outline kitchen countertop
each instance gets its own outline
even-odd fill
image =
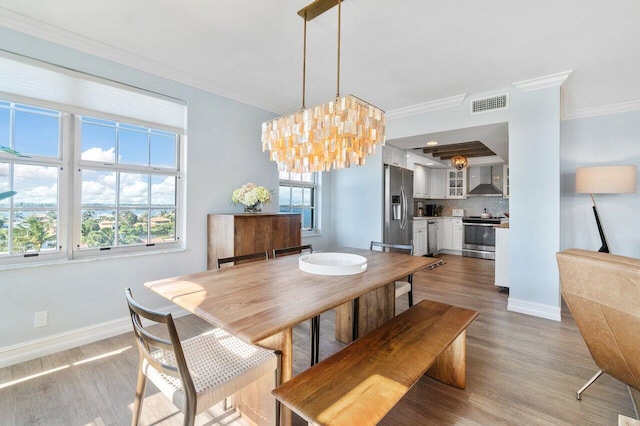
[[[462,219],[461,217],[447,216],[415,216],[414,215],[413,220],[421,220],[434,219],[445,218]]]
[[[495,229],[509,229],[509,222],[505,222],[498,225],[494,226]]]

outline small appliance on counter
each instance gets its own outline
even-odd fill
[[[433,217],[436,216],[436,204],[426,204],[425,207],[425,215],[429,217]]]
[[[425,216],[424,206],[424,202],[420,201],[417,201],[416,204],[416,209],[414,215],[415,216],[420,217]]]
[[[454,209],[456,208],[452,209],[452,216],[455,217],[464,217],[464,209]]]

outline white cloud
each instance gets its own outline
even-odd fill
[[[141,180],[139,175],[134,175],[122,173],[121,176],[121,181],[120,202],[128,204],[147,204],[148,184],[146,180]],[[137,177],[137,179],[132,179],[133,175]]]
[[[53,167],[17,164],[14,167],[14,183],[33,181],[50,183],[52,181],[57,181],[58,173],[58,167]]]
[[[56,184],[49,186],[37,186],[23,191],[19,191],[15,198],[16,203],[24,202],[32,204],[48,204],[57,205],[58,189]]]
[[[168,176],[161,181],[162,182],[153,183],[151,188],[152,200],[152,204],[161,205],[174,205],[175,201],[175,177]],[[159,178],[156,177],[154,180],[152,177],[152,181]]]
[[[108,162],[112,163],[115,159],[115,148],[113,147],[105,151],[98,147],[94,147],[85,151],[80,155],[83,160],[95,161]]]
[[[82,195],[82,200],[83,204],[104,204],[111,205],[115,204],[115,173],[109,172],[103,172],[83,170]]]

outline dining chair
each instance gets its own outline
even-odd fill
[[[301,245],[275,249],[273,251],[273,258],[284,255],[300,254],[306,251],[312,253],[313,251],[312,244],[308,244],[306,245]]]
[[[310,338],[311,345],[310,352],[310,365],[312,366],[319,362],[320,316],[316,316],[311,319]],[[296,254],[300,254],[306,251],[313,254],[312,244],[306,244],[308,245],[303,245],[274,249],[273,252],[273,258]]]
[[[249,254],[227,257],[223,258],[217,258],[217,265],[219,269],[223,264],[239,262],[244,261],[261,259],[266,260],[268,259],[268,253],[269,252],[265,251],[258,252]]]
[[[262,386],[266,387],[263,379],[267,378],[270,388],[267,393],[279,383],[280,355],[272,351],[248,344],[220,329],[215,329],[184,341],[180,341],[172,315],[159,312],[144,307],[134,300],[130,288],[126,288],[125,292],[139,354],[138,375],[132,421],[133,426],[138,425],[148,378],[184,415],[184,425],[193,425],[197,415],[228,398],[245,387],[260,380]],[[141,322],[141,317],[155,324],[164,324],[162,336],[168,334],[168,339],[158,336],[155,329],[151,330]],[[280,403],[276,401],[274,423],[279,424]],[[268,380],[268,375],[273,375],[273,381]]]
[[[370,250],[404,253],[404,254],[413,255],[413,245],[395,244],[371,241],[370,246]],[[395,281],[395,297],[397,298],[405,294],[408,294],[408,299],[409,307],[413,307],[413,298],[412,289],[413,273],[407,276],[407,281]]]

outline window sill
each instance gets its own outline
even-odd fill
[[[301,231],[301,237],[303,238],[314,237],[318,237],[322,236],[322,233],[319,231],[321,230],[313,230],[309,231]]]
[[[70,265],[82,263],[125,258],[156,255],[183,252],[188,250],[184,248],[173,248],[175,249],[159,250],[142,253],[138,252],[134,253],[123,253],[110,256],[85,257],[81,258],[46,260],[39,262],[27,262],[16,264],[12,264],[0,265],[0,271],[7,270],[22,269],[60,265]]]

